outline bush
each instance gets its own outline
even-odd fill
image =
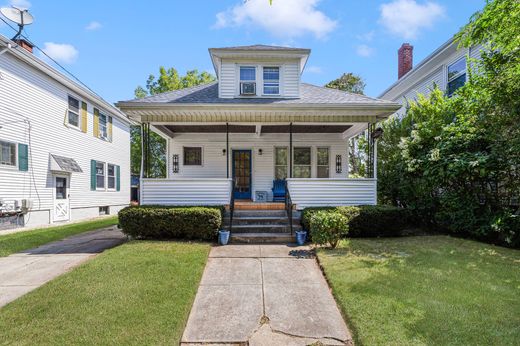
[[[329,244],[330,247],[334,249],[342,238],[346,237],[349,229],[348,220],[345,216],[338,212],[332,211],[318,211],[311,216],[310,223],[310,228],[313,241],[314,242],[321,245]]]
[[[310,230],[310,221],[313,215],[320,211],[337,212],[346,217],[349,228],[349,237],[386,237],[399,236],[404,230],[410,226],[410,219],[409,212],[404,209],[391,206],[381,205],[376,206],[356,206],[334,207],[314,207],[304,209],[302,213],[302,223],[305,229]]]
[[[119,223],[124,233],[133,237],[143,239],[184,239],[213,240],[215,239],[222,224],[222,208],[216,207],[178,207],[156,206],[141,206],[139,207],[126,207],[119,212]]]

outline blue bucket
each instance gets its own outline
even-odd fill
[[[304,245],[305,241],[306,241],[306,237],[307,233],[306,231],[296,231],[296,242],[299,246]]]
[[[227,245],[229,241],[230,232],[229,231],[221,230],[220,232],[219,230],[219,235],[218,239],[220,244],[223,245]]]

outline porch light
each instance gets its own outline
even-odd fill
[[[179,171],[179,156],[178,154],[174,154],[172,157],[172,169],[173,173],[178,173]]]
[[[225,156],[227,151],[225,150],[227,149],[222,149],[222,155]]]
[[[336,155],[336,173],[341,173],[342,171],[342,156],[340,155]]]
[[[263,150],[261,149],[262,148],[258,149],[258,154],[261,155],[263,154]]]
[[[378,139],[382,137],[384,131],[383,130],[381,127],[379,127],[375,129],[372,133],[372,138],[374,139]]]

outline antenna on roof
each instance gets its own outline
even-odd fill
[[[33,23],[34,19],[32,15],[28,11],[27,9],[23,9],[12,6],[13,7],[6,7],[0,8],[0,13],[8,19],[13,22],[17,24],[19,29],[15,36],[11,40],[16,40],[20,36],[25,25],[29,25]]]

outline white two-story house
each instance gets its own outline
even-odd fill
[[[117,213],[121,208],[129,204],[130,194],[130,121],[122,112],[85,87],[61,73],[33,55],[31,45],[25,41],[14,42],[0,35],[0,229],[4,228],[41,225]]]
[[[308,84],[300,80],[310,54],[310,49],[260,45],[208,49],[218,82],[117,103],[118,107],[133,120],[142,124],[144,132],[144,166],[141,187],[141,203],[175,205],[229,205],[232,199],[249,201],[253,204],[260,202],[282,202],[289,197],[295,208],[323,205],[355,205],[376,203],[376,178],[373,173],[366,179],[348,179],[348,139],[369,128],[374,132],[374,124],[386,118],[401,106],[397,103]],[[146,138],[150,130],[167,139],[167,177],[162,179],[147,179],[148,162]],[[376,151],[373,139],[371,152],[372,162]]]

